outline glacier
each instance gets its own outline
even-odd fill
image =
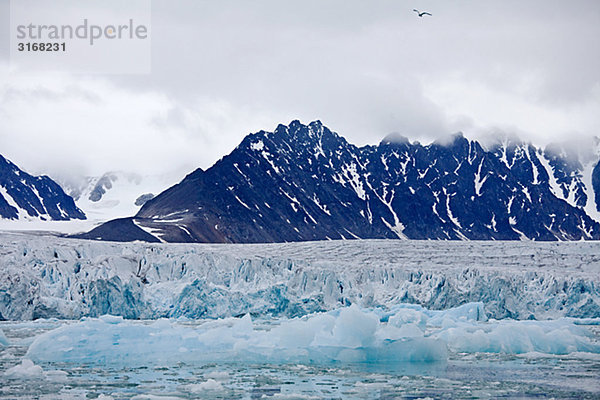
[[[99,242],[21,233],[0,233],[0,320],[29,320],[43,318],[76,319],[112,314],[128,319],[189,318],[225,318],[245,315],[295,318],[318,312],[325,312],[355,304],[363,308],[392,308],[396,305],[410,303],[432,310],[445,310],[469,303],[480,302],[484,304],[485,317],[497,319],[543,320],[563,317],[600,318],[600,244],[596,242],[545,243],[535,242],[465,242],[372,240],[334,241],[276,244],[164,244]]]

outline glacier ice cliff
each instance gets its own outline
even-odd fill
[[[364,308],[382,307],[388,310],[401,303],[417,304],[432,310],[443,310],[474,302],[483,302],[487,318],[536,319],[540,320],[563,317],[600,318],[600,244],[595,242],[548,243],[530,242],[445,242],[374,240],[315,242],[258,245],[110,243],[13,233],[0,233],[0,319],[25,320],[44,318],[76,319],[111,314],[130,319],[187,318],[223,318],[250,314],[254,316],[298,317],[317,312],[328,311],[354,304]]]

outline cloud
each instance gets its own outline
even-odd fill
[[[260,1],[152,1],[152,75],[108,75],[102,76],[60,75],[33,76],[0,72],[0,144],[3,154],[34,171],[83,171],[92,175],[119,168],[139,172],[181,168],[207,167],[233,149],[246,134],[297,119],[307,122],[318,119],[356,144],[376,143],[392,131],[424,143],[462,129],[467,137],[483,137],[499,130],[516,133],[537,143],[599,135],[600,73],[600,3],[594,0],[569,2],[544,0],[495,2],[428,0],[420,1],[417,6],[432,12],[433,18],[417,18],[412,10],[416,4],[398,0],[354,1],[344,0]]]
[[[77,78],[68,76],[30,76],[0,82],[0,117],[3,122],[0,128],[0,146],[3,154],[29,171],[62,175],[79,174],[98,175],[110,170],[121,170],[152,174],[184,168],[190,170],[199,166],[207,166],[214,162],[216,155],[229,152],[246,131],[234,121],[253,119],[243,110],[235,110],[224,101],[199,100],[186,107],[156,91],[133,91],[118,86],[105,79]],[[265,122],[258,119],[253,128]]]
[[[597,93],[573,105],[564,106],[548,105],[541,102],[532,101],[528,97],[515,94],[511,89],[500,90],[478,82],[465,83],[458,81],[442,81],[429,84],[425,90],[428,96],[435,99],[440,109],[444,110],[452,130],[468,132],[470,137],[481,137],[493,133],[499,129],[514,134],[538,144],[546,144],[554,141],[571,140],[600,134],[600,115],[592,110],[600,110],[600,85],[595,89]]]

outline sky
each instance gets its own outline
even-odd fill
[[[152,174],[208,167],[235,148],[246,134],[298,119],[306,123],[318,119],[356,145],[375,144],[392,132],[426,143],[461,130],[468,138],[484,140],[506,134],[539,144],[600,136],[600,1],[508,0],[369,0],[228,0],[152,1],[152,61],[150,74],[86,74],[9,72],[8,0],[0,0],[0,153],[31,173],[55,175],[96,175],[115,170]],[[433,16],[419,18],[412,8],[429,11]]]

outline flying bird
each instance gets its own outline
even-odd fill
[[[422,16],[427,15],[432,16],[432,14],[428,12],[420,12],[419,10],[415,9],[412,10],[417,13],[419,17],[424,17]]]

